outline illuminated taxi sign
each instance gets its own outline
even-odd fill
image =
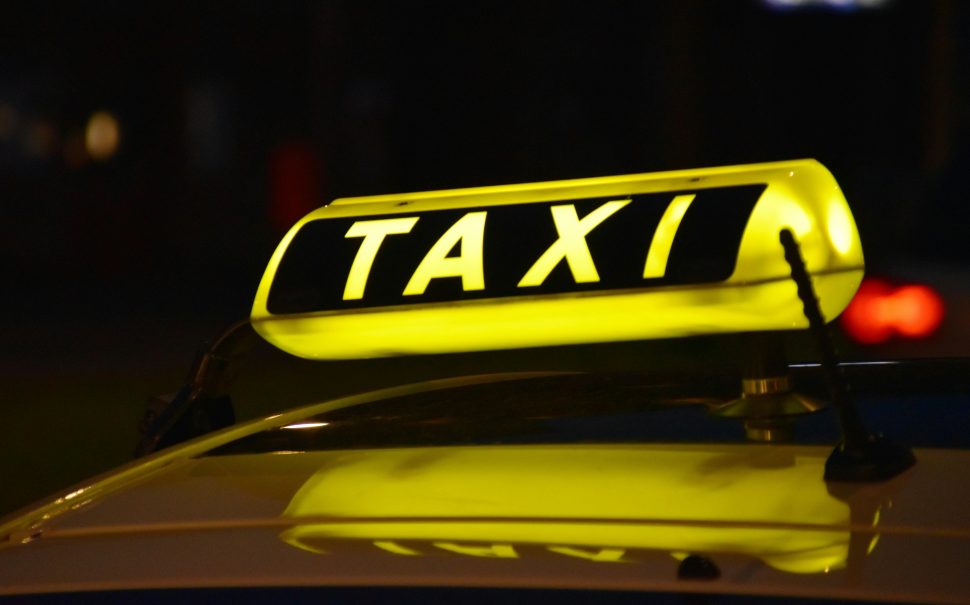
[[[259,287],[251,318],[256,328],[269,341],[288,352],[313,359],[475,350],[679,336],[690,334],[791,328],[806,325],[778,240],[778,231],[789,227],[801,243],[827,319],[836,316],[849,301],[862,276],[863,260],[854,221],[836,182],[824,167],[812,160],[781,163],[339,200],[306,216],[286,236],[273,257]]]
[[[660,193],[632,195],[619,200],[591,199],[428,211],[414,216],[383,215],[319,220],[307,223],[294,238],[278,268],[266,303],[270,313],[287,314],[527,296],[544,294],[632,289],[655,285],[717,282],[730,277],[745,224],[765,185],[715,188],[684,195]]]

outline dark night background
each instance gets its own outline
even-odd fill
[[[898,282],[930,283],[944,296],[948,313],[940,332],[927,340],[847,350],[860,356],[970,353],[970,288],[966,284],[970,175],[970,6],[955,0],[869,2],[871,8],[787,8],[762,0],[647,2],[278,2],[249,0],[223,3],[100,3],[4,5],[0,22],[0,207],[3,211],[2,268],[5,273],[0,421],[0,513],[127,459],[146,395],[175,389],[200,342],[246,314],[265,263],[286,228],[304,213],[336,197],[594,176],[811,157],[824,163],[838,179],[857,217],[870,272]],[[404,361],[303,366],[296,373],[342,375],[310,398],[434,374],[433,364],[412,372]],[[112,115],[120,136],[113,152],[99,152],[88,139],[92,115]],[[286,389],[256,370],[248,388],[271,400]],[[253,415],[267,412],[255,403],[242,404]],[[265,368],[282,361],[268,352]]]

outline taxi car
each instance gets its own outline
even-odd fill
[[[967,365],[964,361],[838,363],[824,326],[850,302],[864,272],[861,244],[850,210],[833,176],[813,159],[664,173],[339,200],[306,216],[283,238],[259,286],[250,318],[229,330],[196,365],[193,381],[147,416],[137,461],[0,520],[0,597],[20,602],[211,601],[538,601],[865,602],[970,603],[970,454],[965,447]],[[278,412],[256,421],[234,425],[228,392],[234,363],[254,332],[287,353],[310,359],[347,359],[637,340],[656,341],[659,352],[637,372],[530,371],[462,376],[381,389]],[[741,334],[739,373],[697,363],[667,364],[663,346],[687,339],[705,346],[720,334]],[[873,422],[899,430],[918,428],[920,414],[935,414],[935,444],[916,437],[915,450],[870,431]],[[784,338],[807,329],[817,343],[819,362],[789,364],[784,357]]]

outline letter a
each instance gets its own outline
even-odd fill
[[[431,279],[447,277],[461,277],[463,291],[484,290],[483,255],[484,232],[486,217],[486,211],[467,213],[446,231],[432,247],[416,269],[404,290],[403,295],[416,295],[423,294],[427,288]],[[460,254],[456,258],[447,256],[460,242]]]

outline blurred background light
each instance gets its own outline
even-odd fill
[[[931,335],[939,326],[943,318],[943,304],[941,298],[930,287],[919,285],[912,285],[899,288],[892,296],[896,331],[901,335],[912,338],[921,338]]]
[[[96,160],[106,160],[110,158],[116,153],[120,140],[120,128],[117,120],[111,113],[104,111],[97,111],[89,118],[85,133],[85,146],[89,155]]]
[[[775,10],[816,9],[828,9],[840,11],[849,11],[861,9],[875,9],[882,8],[889,4],[889,0],[763,0],[764,5]]]
[[[850,305],[842,314],[841,323],[844,330],[855,341],[862,344],[876,344],[885,342],[896,336],[915,339],[928,337],[938,329],[944,317],[944,305],[940,296],[931,288],[921,285],[911,285],[895,288],[885,281],[877,279],[865,279]]]
[[[288,142],[277,147],[272,153],[270,159],[270,196],[269,217],[276,230],[281,233],[285,232],[298,220],[314,209],[323,205],[329,201],[323,197],[322,192],[324,172],[322,162],[317,153],[310,145],[302,142]]]

